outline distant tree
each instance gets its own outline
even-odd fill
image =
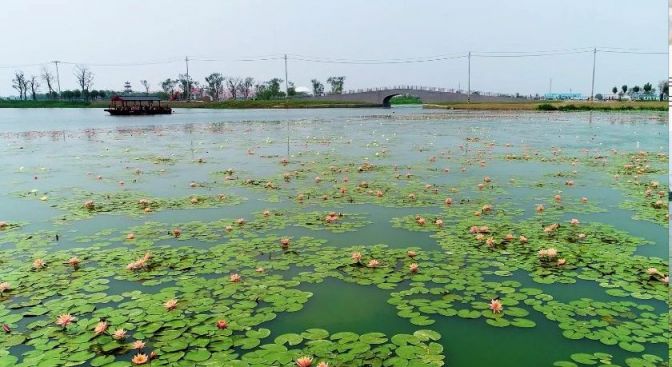
[[[603,95],[599,93],[595,95],[595,98],[600,101],[602,101],[604,97],[603,96]]]
[[[219,100],[224,90],[224,83],[225,77],[220,73],[213,73],[206,77],[205,76],[206,86],[206,93],[214,100]]]
[[[334,76],[327,79],[327,83],[330,84],[331,88],[331,93],[334,94],[342,94],[344,84],[345,76]]]
[[[632,92],[637,93],[639,93],[641,89],[638,85],[636,85],[632,88]]]
[[[244,81],[240,78],[236,77],[230,77],[226,78],[226,86],[232,99],[235,100],[237,99],[238,93],[240,90],[240,86],[243,82]]]
[[[44,67],[41,72],[41,78],[46,84],[48,90],[47,95],[49,98],[53,98],[55,94],[55,92],[52,85],[54,81],[54,77],[49,70],[45,67]]]
[[[91,99],[95,100],[100,96],[100,92],[99,91],[94,89],[90,91],[90,95]]]
[[[74,70],[74,74],[81,89],[81,93],[88,102],[89,94],[89,90],[93,83],[94,76],[92,72],[86,66],[82,65],[77,65]]]
[[[70,90],[64,90],[66,91],[62,91],[61,96],[63,99],[72,100],[74,96],[74,92]]]
[[[294,83],[293,82],[289,82],[287,88],[287,95],[291,97],[294,96],[296,96],[296,88]]]
[[[146,80],[140,80],[141,85],[142,85],[145,90],[145,94],[148,95],[149,95],[150,83]]]
[[[103,90],[99,90],[98,92],[98,96],[102,99],[106,97],[107,93],[107,92]]]
[[[322,83],[316,79],[312,79],[311,81],[313,93],[314,96],[320,96],[324,94],[324,87],[323,83]]]
[[[186,77],[188,76],[185,74],[179,74],[178,79],[178,83],[182,94],[182,98],[186,100],[188,99],[191,93],[191,88],[193,85],[193,80],[191,76]]]
[[[73,91],[73,97],[76,99],[80,99],[82,97],[82,93],[81,91],[76,89],[76,90]]]
[[[250,97],[254,83],[254,79],[250,77],[245,77],[238,86],[238,91],[240,94],[244,99],[248,99]]]
[[[651,94],[655,91],[651,83],[647,82],[648,83],[644,84],[643,89],[645,94]]]
[[[664,95],[668,95],[669,93],[669,81],[667,80],[661,80],[658,84],[658,91]]]
[[[16,89],[19,93],[19,99],[24,100],[26,99],[26,88],[27,84],[25,74],[21,71],[15,71],[14,77],[12,80],[12,88]]]
[[[173,95],[174,92],[176,87],[179,82],[178,80],[168,78],[162,82],[161,83],[161,87],[163,91],[164,92],[168,95]]]
[[[39,90],[40,84],[38,80],[38,77],[34,75],[30,75],[32,76],[27,80],[27,84],[30,90],[32,100],[37,100],[37,93]]]
[[[628,90],[628,86],[626,85],[622,85],[621,88],[621,92],[622,90],[623,94],[626,94]]]
[[[612,93],[615,94],[617,94],[618,90],[618,89],[615,85],[612,89]]]
[[[256,98],[264,100],[272,99],[284,97],[285,93],[280,90],[280,84],[284,81],[278,78],[274,78],[264,83],[256,85],[255,90]]]

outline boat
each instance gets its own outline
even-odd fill
[[[153,96],[122,96],[116,95],[111,98],[108,108],[104,110],[112,115],[128,116],[143,115],[169,114],[173,113],[171,107],[161,106],[160,98]]]

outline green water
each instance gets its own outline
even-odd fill
[[[0,163],[3,168],[0,183],[0,219],[22,227],[0,234],[0,254],[22,260],[22,269],[0,264],[0,280],[17,278],[33,259],[99,245],[101,254],[114,249],[161,252],[161,248],[190,247],[205,251],[241,239],[269,236],[324,239],[323,247],[349,256],[351,246],[366,250],[378,244],[400,251],[413,247],[438,263],[456,252],[441,241],[432,224],[418,230],[391,224],[395,218],[419,215],[437,217],[448,214],[443,197],[454,196],[456,209],[461,199],[518,210],[505,221],[517,222],[535,218],[535,204],[552,205],[552,196],[560,192],[566,202],[586,196],[600,212],[562,211],[559,222],[578,217],[582,224],[601,223],[651,242],[637,247],[632,253],[668,264],[668,228],[659,222],[633,219],[637,212],[621,205],[631,194],[613,183],[610,171],[586,165],[571,166],[569,158],[608,155],[613,148],[623,153],[644,150],[653,154],[668,152],[667,116],[659,113],[446,113],[407,108],[388,110],[371,109],[263,111],[179,110],[172,116],[113,118],[93,109],[0,110]],[[340,332],[399,334],[426,328],[440,332],[446,366],[551,366],[557,360],[570,360],[570,354],[603,352],[613,355],[615,364],[646,353],[668,360],[667,344],[642,342],[646,351],[637,354],[590,339],[572,340],[564,337],[556,322],[524,304],[535,328],[493,327],[483,321],[432,314],[433,325],[418,326],[397,315],[399,310],[388,302],[392,293],[412,287],[407,279],[388,289],[359,284],[336,271],[316,281],[310,273],[321,274],[313,258],[303,267],[300,249],[296,259],[273,269],[273,257],[264,253],[258,257],[268,262],[269,274],[300,282],[295,288],[312,294],[299,311],[279,312],[274,319],[257,325],[272,331],[261,343],[271,343],[279,335],[320,327],[332,334]],[[289,222],[284,228],[243,229],[217,238],[152,238],[138,248],[124,239],[130,228],[157,221],[167,228],[241,218],[254,223],[263,210],[301,212],[334,211],[364,217],[364,226],[340,233],[318,226],[314,229]],[[162,210],[140,215],[105,213],[75,220],[60,204],[78,195],[79,190],[98,193],[125,192],[169,199],[223,194],[241,198],[240,204],[217,207]],[[395,191],[420,183],[437,185],[440,195],[414,188],[423,204],[397,205],[383,200],[352,203],[314,200],[297,201],[296,194],[333,186],[354,185],[367,179],[372,184],[394,183]],[[667,304],[660,300],[609,296],[597,281],[580,279],[572,284],[537,284],[525,270],[516,269],[511,276],[483,275],[484,281],[497,283],[514,280],[526,287],[537,288],[562,303],[586,297],[603,302],[627,301],[655,307],[655,314],[666,314]],[[168,288],[182,290],[172,277],[148,286],[110,271],[104,292],[112,296],[135,292],[154,295]],[[180,279],[225,282],[238,263],[225,261],[217,272],[195,268],[180,275]],[[7,298],[0,297],[0,305],[12,309],[11,314],[26,311],[19,304],[29,298],[31,289],[21,289]],[[336,174],[316,185],[313,171],[302,172],[303,167],[319,167],[325,175],[330,165],[350,165],[353,170]],[[276,191],[243,184],[245,178],[273,179],[283,187]],[[364,161],[390,170],[389,175],[356,171]],[[561,148],[564,161],[552,162],[534,158],[536,153],[550,158],[552,147]],[[32,348],[24,344],[7,349],[19,362]],[[14,331],[28,333],[29,323],[47,316],[25,318],[14,326]],[[446,232],[473,216],[465,211],[465,217],[445,219]],[[489,175],[498,187],[482,192],[475,186]],[[506,154],[531,154],[531,160],[504,160]],[[44,304],[68,296],[67,290],[37,302]],[[129,299],[100,303],[97,308],[122,306]],[[296,170],[298,178],[283,184],[281,174]],[[228,182],[220,172],[232,168],[236,179]],[[115,357],[126,364],[132,354],[127,351]],[[44,240],[34,244],[29,237],[44,233]],[[666,181],[664,171],[646,177]],[[289,167],[277,163],[289,152]],[[577,169],[570,178],[553,175]],[[402,179],[407,172],[421,181]],[[571,188],[564,184],[568,178],[577,181]],[[19,197],[34,189],[34,197]],[[47,201],[36,200],[46,194]]]

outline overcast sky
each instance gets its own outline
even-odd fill
[[[94,89],[122,89],[126,79],[138,90],[140,79],[147,79],[156,90],[161,80],[185,72],[184,57],[225,60],[220,62],[190,62],[190,73],[199,82],[212,71],[234,76],[253,76],[257,81],[285,75],[282,60],[250,62],[232,61],[236,59],[288,53],[317,57],[355,59],[388,59],[460,54],[470,51],[527,51],[569,49],[598,46],[667,51],[668,1],[565,0],[561,1],[513,0],[446,1],[354,0],[322,1],[224,0],[124,0],[102,1],[80,0],[2,0],[0,14],[0,95],[14,95],[11,82],[14,70],[22,70],[27,74],[38,74],[41,66],[27,66],[57,60],[89,65],[95,74]],[[547,93],[551,77],[554,92],[575,91],[590,94],[592,53],[570,55],[527,58],[472,58],[472,89],[497,92]],[[408,84],[453,88],[466,88],[467,78],[466,58],[426,63],[379,65],[324,64],[289,60],[289,79],[299,86],[309,86],[312,78],[324,80],[331,75],[346,75],[345,89]],[[596,92],[606,93],[615,85],[651,82],[655,85],[668,76],[668,59],[666,55],[597,54]],[[60,71],[62,90],[77,88],[71,65],[61,64]],[[102,64],[172,61],[176,62],[143,66],[111,67]]]

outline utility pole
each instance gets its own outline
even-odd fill
[[[471,95],[470,81],[471,71],[470,73],[471,67],[471,51],[469,51],[468,56],[468,89],[467,102],[470,103],[470,93]]]
[[[550,78],[549,83],[549,94],[552,93],[552,78]]]
[[[188,62],[189,62],[188,56],[185,56],[186,72],[186,100],[189,101],[190,99],[190,88],[191,90],[190,83],[189,70],[189,66]]]
[[[284,56],[285,80],[286,94],[285,99],[289,98],[288,97],[288,74],[287,55],[285,54]]]
[[[59,99],[60,98],[61,92],[60,79],[58,63],[59,65],[60,61],[53,61],[54,65],[55,64],[57,76],[57,83],[59,95]]]
[[[594,87],[595,79],[596,59],[596,55],[597,51],[595,47],[594,50],[593,55],[594,53],[593,62],[592,76],[591,91],[591,95],[590,97],[591,103],[594,99]]]

